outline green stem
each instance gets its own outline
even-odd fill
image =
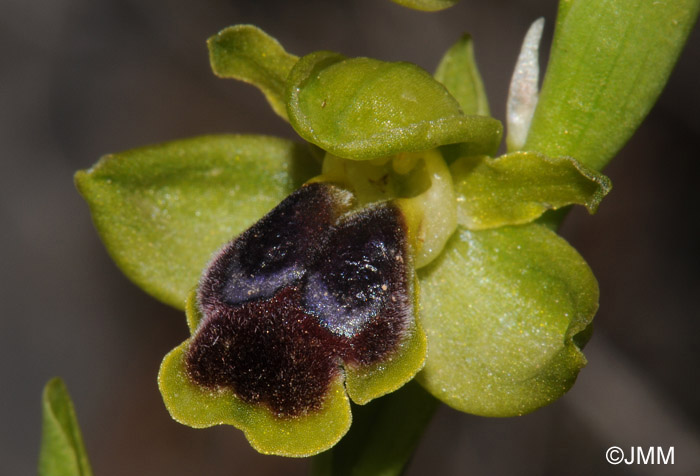
[[[399,390],[363,406],[353,406],[353,424],[348,434],[332,449],[313,458],[311,476],[399,476],[413,453],[439,402],[415,382],[411,381]]]

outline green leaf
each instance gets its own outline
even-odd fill
[[[428,337],[429,350],[425,368],[418,376],[419,382],[438,399],[459,410],[483,416],[513,416],[530,412],[557,399],[569,389],[586,361],[578,346],[581,333],[588,327],[598,307],[598,285],[587,264],[568,243],[543,225],[528,225],[479,231],[458,230],[438,261],[419,271],[422,307],[421,320]]]
[[[457,195],[458,223],[473,230],[528,223],[538,218],[547,210],[555,210],[571,204],[580,204],[586,206],[590,213],[594,213],[602,199],[611,189],[611,182],[606,176],[586,167],[569,157],[551,158],[532,152],[515,152],[493,159],[483,156],[462,158],[452,164],[451,169]]]
[[[429,150],[441,145],[465,142],[489,149],[500,142],[502,130],[500,122],[489,117],[464,115],[457,102],[443,86],[418,66],[402,62],[390,63],[368,58],[347,59],[336,53],[321,51],[306,56],[299,60],[289,75],[287,94],[288,116],[293,127],[303,138],[340,157],[356,159],[367,159],[386,156],[406,151]]]
[[[412,455],[439,402],[413,381],[408,383],[399,390],[366,405],[353,407],[354,421],[348,434],[332,449],[314,458],[311,475],[316,476],[349,476],[353,475],[372,476],[399,476]]]
[[[255,222],[310,177],[317,175],[318,167],[308,155],[304,147],[285,140],[270,137],[225,135],[187,139],[106,156],[88,171],[79,171],[75,177],[77,187],[89,205],[95,225],[107,249],[117,264],[130,279],[153,296],[179,309],[184,309],[186,296],[197,283],[201,272],[215,251]]]
[[[446,52],[435,72],[435,79],[442,83],[453,97],[458,101],[463,113],[490,116],[488,101],[481,76],[477,67],[474,55],[473,43],[470,35],[465,34]]]
[[[259,88],[263,93],[275,112],[286,120],[287,116],[284,96],[286,79],[291,69],[299,58],[287,53],[277,40],[267,34],[257,27],[250,25],[236,25],[223,30],[208,40],[208,44],[211,66],[215,74],[221,77],[237,79],[251,84]]]
[[[652,107],[667,80],[690,30],[695,22],[700,5],[699,0],[562,0],[550,59],[538,105],[532,121],[525,149],[537,151],[549,156],[571,156],[590,167],[600,171],[626,142]]]
[[[350,405],[341,377],[332,382],[322,408],[317,412],[293,418],[280,418],[265,407],[247,403],[238,398],[230,389],[212,390],[194,384],[186,373],[185,354],[189,344],[189,339],[168,354],[163,361],[158,375],[158,384],[166,406],[173,419],[183,424],[196,428],[202,428],[225,424],[233,425],[243,430],[251,445],[260,453],[299,457],[312,455],[326,450],[333,446],[347,431],[351,422]]]
[[[39,461],[39,476],[92,476],[92,471],[86,453],[83,441],[71,399],[62,380],[58,378],[54,378],[47,383],[44,389],[42,402],[43,414],[43,423],[42,440]]]
[[[426,11],[437,11],[445,9],[452,6],[460,0],[392,0],[393,2],[403,6],[417,10]]]

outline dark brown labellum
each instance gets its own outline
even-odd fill
[[[306,280],[304,291],[304,303],[307,310],[318,317],[332,333],[350,338],[359,333],[379,312],[387,312],[395,307],[404,307],[408,303],[396,301],[397,296],[407,296],[408,290],[403,278],[406,273],[405,252],[405,236],[403,228],[397,220],[397,210],[388,205],[373,209],[369,209],[343,220],[332,232],[322,248],[320,256]]]
[[[324,237],[328,229],[350,205],[351,195],[339,188],[320,184],[311,184],[292,194],[261,220],[226,247],[212,265],[214,267],[202,283],[203,288],[208,286],[213,289],[204,289],[199,294],[206,309],[208,293],[222,294],[225,302],[232,305],[259,298],[272,296],[278,289],[299,279],[305,273],[304,264],[313,258],[317,245]]]
[[[340,376],[342,364],[365,365],[380,361],[395,351],[413,318],[413,285],[404,219],[399,209],[391,204],[382,204],[359,211],[346,213],[351,202],[349,193],[333,185],[316,183],[306,186],[291,195],[261,220],[225,247],[213,261],[201,280],[198,298],[203,318],[192,339],[187,356],[187,372],[196,383],[213,388],[230,388],[245,402],[264,404],[280,417],[298,416],[320,408],[331,381]]]

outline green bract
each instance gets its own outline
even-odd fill
[[[43,421],[42,439],[38,472],[40,476],[92,476],[92,471],[85,450],[82,437],[73,406],[65,385],[61,379],[55,378],[46,384],[42,398]]]
[[[700,9],[700,0],[562,0],[560,4],[553,45],[538,105],[533,118],[525,149],[538,151],[550,156],[569,156],[594,169],[601,170],[631,136],[651,108],[666,82]]]

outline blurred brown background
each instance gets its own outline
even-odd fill
[[[556,2],[552,0],[464,0],[456,7],[434,15],[410,11],[383,0],[322,0],[272,1],[0,0],[0,143],[2,147],[0,201],[2,253],[0,345],[0,475],[34,474],[40,434],[40,392],[50,376],[63,376],[73,396],[96,475],[242,475],[305,474],[306,461],[262,456],[251,450],[240,432],[230,427],[196,431],[172,422],[163,406],[154,380],[162,356],[187,336],[183,315],[154,301],[126,280],[109,260],[92,227],[87,209],[72,185],[73,171],[90,166],[102,154],[182,137],[221,132],[265,133],[293,137],[291,129],[270,111],[261,95],[250,86],[214,78],[209,69],[204,39],[232,23],[255,23],[276,37],[289,51],[301,55],[317,49],[333,49],[349,55],[412,61],[432,71],[444,51],[465,31],[472,33],[494,114],[502,119],[510,74],[528,23],[543,15],[547,20],[546,39],[551,38]],[[518,419],[484,419],[441,408],[407,472],[411,475],[571,475],[700,474],[700,356],[699,197],[700,165],[695,147],[700,133],[699,55],[700,33],[696,28],[660,101],[632,141],[607,170],[616,186],[595,217],[578,210],[566,221],[563,232],[589,262],[600,281],[602,298],[594,336],[586,351],[590,363],[571,392],[555,404]],[[675,446],[674,466],[610,466],[604,460],[605,449],[611,446]]]

